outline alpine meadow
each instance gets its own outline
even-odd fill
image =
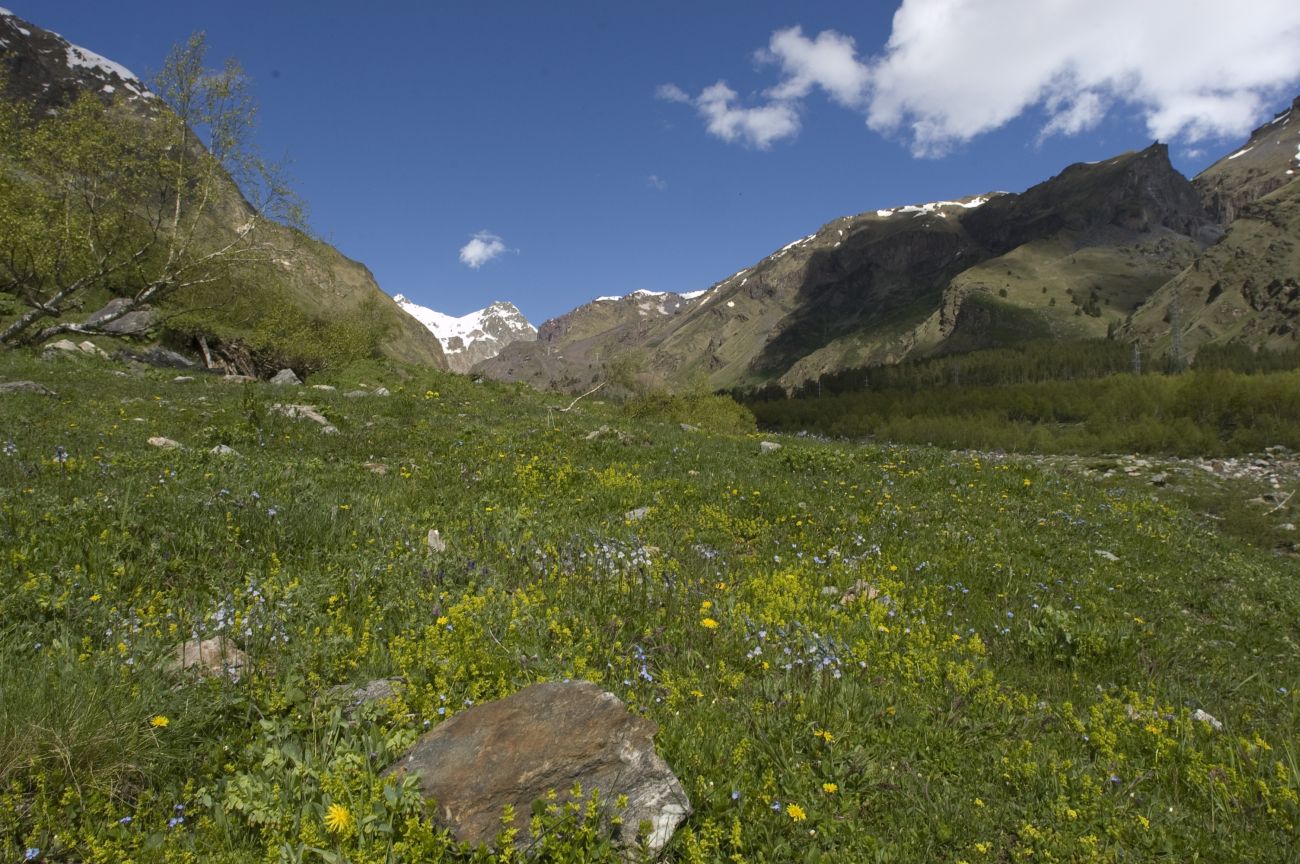
[[[1287,3],[1168,3],[909,0],[866,11],[832,0],[799,11],[776,2],[687,9],[468,7],[358,13],[335,3],[197,10],[139,0],[135,24],[86,0],[0,12],[0,862],[397,864],[421,862],[946,862],[1300,862],[1300,97],[1300,14]]]

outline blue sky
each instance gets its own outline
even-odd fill
[[[148,77],[173,45],[199,29],[207,32],[212,66],[234,56],[251,76],[260,106],[259,145],[269,157],[287,156],[315,232],[371,268],[384,290],[456,315],[508,298],[536,323],[596,297],[637,289],[697,291],[844,214],[995,190],[1020,191],[1074,162],[1097,160],[1165,138],[1178,169],[1193,175],[1292,99],[1300,82],[1300,3],[1259,0],[1229,4],[1208,0],[1060,0],[1051,20],[1036,0],[909,0],[901,4],[858,2],[375,2],[370,4],[167,0],[1,0],[11,11]]]

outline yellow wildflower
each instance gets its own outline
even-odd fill
[[[787,812],[790,818],[796,822],[801,822],[806,820],[806,813],[802,807],[796,804],[790,804],[787,808]]]
[[[169,724],[169,718],[164,715],[160,714],[152,717],[149,722],[151,727],[156,728],[166,728]]]
[[[821,739],[826,743],[830,743],[834,741],[834,735],[828,731],[823,729],[819,729],[814,732],[814,736]]]
[[[332,833],[340,834],[345,833],[349,830],[352,824],[352,815],[346,806],[334,803],[327,808],[324,818],[325,828]]]
[[[716,620],[710,617],[706,617],[700,621],[700,625],[706,629],[712,630],[717,628],[719,624]]]
[[[838,790],[838,785],[833,782],[827,782],[822,784],[822,790],[827,794],[835,794]]]

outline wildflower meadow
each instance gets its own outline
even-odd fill
[[[621,861],[580,801],[538,803],[531,846],[505,833],[493,850],[458,848],[410,779],[383,773],[420,733],[463,710],[539,681],[588,678],[658,724],[657,747],[686,789],[694,811],[667,847],[667,860],[689,862],[1291,861],[1300,845],[1300,597],[1297,565],[1216,533],[1213,525],[1145,487],[1098,484],[1017,461],[930,448],[836,443],[782,436],[765,452],[757,433],[686,428],[589,399],[578,402],[452,375],[367,365],[309,379],[337,390],[276,387],[76,357],[52,361],[14,354],[0,358],[0,378],[37,380],[56,392],[0,394],[0,860],[56,862]],[[247,656],[239,669],[207,677],[173,668],[179,643],[220,636]],[[382,678],[394,684],[386,697],[357,706],[350,689]],[[276,408],[308,403],[337,430]]]

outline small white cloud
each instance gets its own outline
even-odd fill
[[[855,108],[861,105],[866,95],[870,77],[868,67],[857,59],[854,39],[831,30],[823,31],[811,40],[804,36],[799,25],[774,32],[767,49],[757,52],[758,61],[779,64],[786,78],[767,93],[776,100],[804,99],[815,86],[823,89],[837,102],[846,107]]]
[[[459,251],[459,260],[472,269],[477,269],[505,252],[507,248],[502,238],[487,230],[476,233]]]
[[[722,80],[704,89],[694,103],[705,120],[707,131],[726,142],[739,142],[761,149],[766,149],[775,141],[797,135],[800,130],[800,122],[796,105],[788,101],[777,101],[751,108],[742,107],[732,104],[738,95]]]
[[[656,175],[652,174],[647,177],[647,185],[655,190],[662,191],[666,189],[668,184],[665,180]]]
[[[693,101],[689,95],[683,89],[672,83],[667,83],[656,88],[655,95],[659,100],[677,103],[685,103],[689,104]]]

